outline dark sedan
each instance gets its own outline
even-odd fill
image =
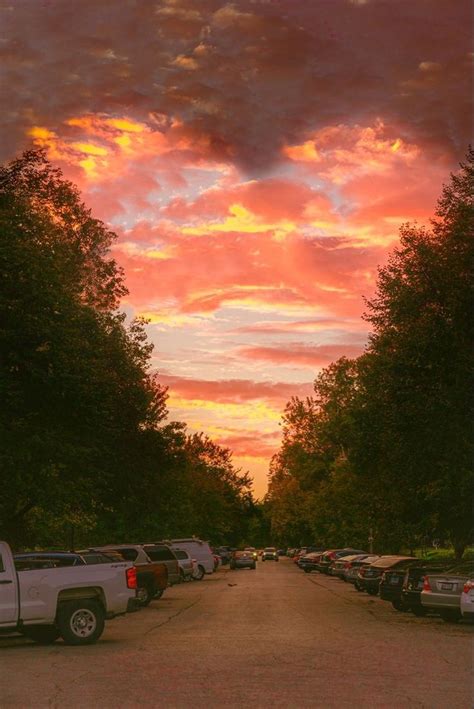
[[[410,561],[421,563],[420,560],[414,557],[394,555],[388,556],[382,556],[376,561],[368,566],[362,566],[359,570],[357,578],[357,586],[359,590],[365,590],[371,595],[377,595],[379,591],[379,587],[383,573],[389,570],[399,568],[403,566],[407,566]]]
[[[409,569],[414,565],[418,567],[425,562],[420,561],[416,562],[409,560],[405,563],[400,564],[393,568],[388,569],[382,573],[379,588],[379,594],[381,599],[391,602],[394,609],[401,611],[407,610],[402,598],[402,590],[406,575]]]

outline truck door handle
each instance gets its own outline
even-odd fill
[[[13,583],[13,581],[11,580],[0,580],[0,585],[4,585]]]

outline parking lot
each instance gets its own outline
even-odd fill
[[[416,618],[410,614],[398,613],[380,599],[357,593],[352,586],[319,574],[302,574],[289,559],[259,564],[256,571],[223,569],[199,582],[187,583],[170,588],[147,608],[108,623],[104,635],[96,646],[74,648],[60,642],[45,648],[20,637],[0,638],[0,707],[219,707],[225,705],[232,707],[343,707],[348,706],[401,707],[471,707],[472,624],[449,625],[436,617]]]

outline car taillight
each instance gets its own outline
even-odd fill
[[[427,592],[431,592],[432,590],[429,582],[429,578],[426,576],[424,577],[423,578],[423,591]]]
[[[472,588],[473,590],[474,586],[474,582],[470,581],[469,581],[464,584],[463,591],[465,593],[469,593]]]
[[[135,567],[131,567],[131,568],[126,569],[126,575],[127,587],[131,589],[136,589],[137,587],[137,572]]]

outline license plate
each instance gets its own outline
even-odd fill
[[[440,587],[442,591],[443,590],[452,590],[453,588],[453,584],[451,583],[441,583]]]

